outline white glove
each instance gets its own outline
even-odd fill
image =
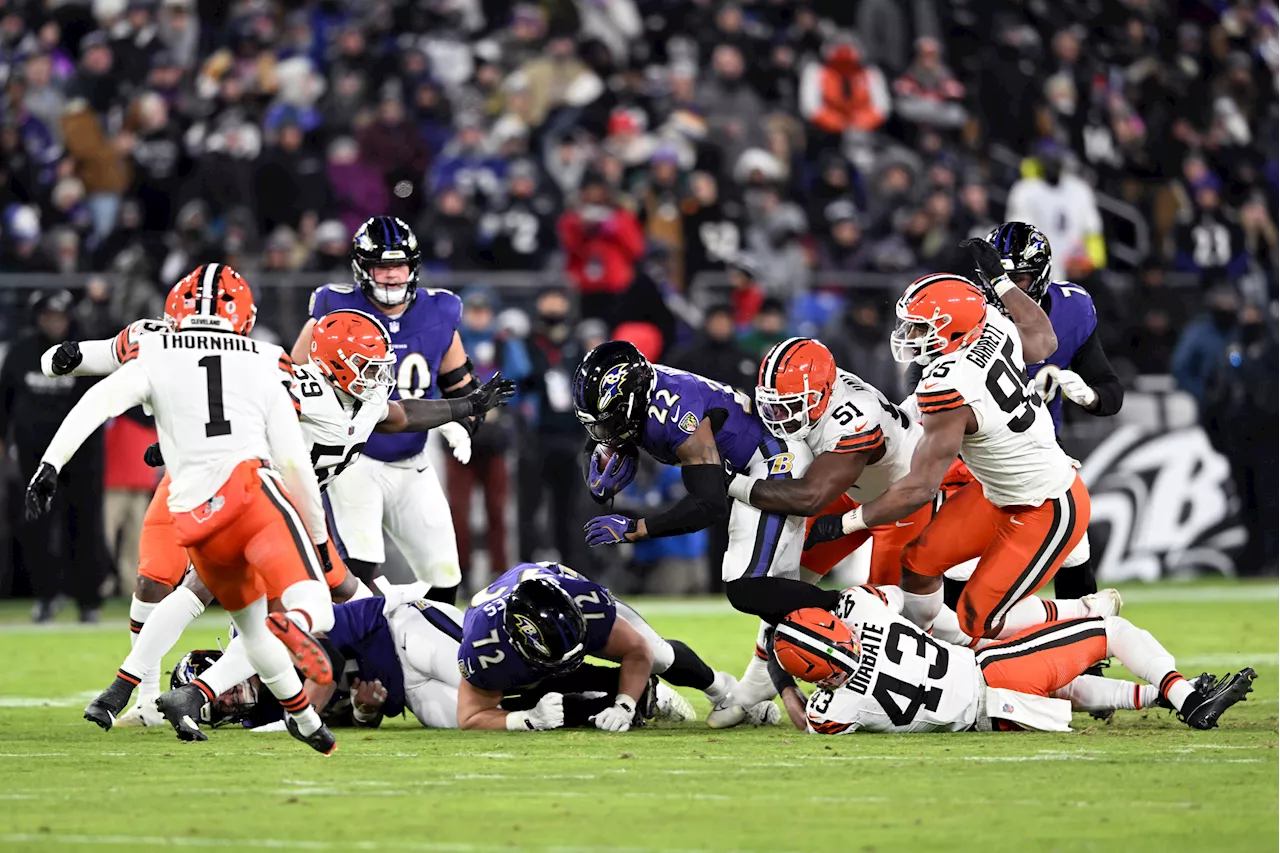
[[[442,436],[451,448],[454,458],[461,464],[467,464],[471,457],[471,438],[465,427],[459,422],[450,422],[436,428],[437,432]]]
[[[1070,370],[1059,370],[1057,376],[1058,384],[1065,398],[1085,408],[1093,406],[1098,399],[1098,394],[1086,381],[1075,372]]]
[[[597,728],[605,731],[616,732],[625,732],[629,730],[634,716],[636,701],[625,694],[618,694],[614,705],[588,719],[594,722]]]
[[[431,585],[422,581],[417,581],[407,584],[392,584],[386,581],[384,575],[374,579],[374,585],[384,597],[383,615],[388,616],[399,607],[414,601],[425,599],[427,592],[431,589]]]
[[[508,729],[516,728],[538,730],[549,730],[562,727],[564,723],[563,694],[554,692],[544,695],[533,709],[525,712],[513,712],[508,719]],[[519,721],[519,726],[512,726],[513,718]]]
[[[1036,393],[1046,404],[1055,397],[1058,391],[1060,370],[1056,365],[1046,364],[1036,375],[1033,380]]]

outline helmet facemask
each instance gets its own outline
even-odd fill
[[[912,314],[906,306],[899,304],[897,312],[900,321],[891,336],[891,351],[896,362],[926,365],[947,351],[949,342],[937,331],[949,324],[952,318],[935,308],[933,316],[928,318]]]
[[[408,260],[374,264],[366,267],[357,259],[352,261],[353,272],[359,285],[365,290],[374,301],[385,307],[397,307],[406,304],[416,284],[417,274],[416,265]],[[390,267],[392,266],[408,266],[410,271],[406,281],[395,283],[385,283],[376,281],[373,271],[380,267]]]
[[[395,384],[394,372],[395,358],[390,355],[378,357],[359,352],[346,355],[340,349],[339,353],[353,376],[345,389],[349,394],[365,402],[374,402],[386,395]]]
[[[772,436],[781,439],[803,440],[812,429],[816,415],[824,400],[821,390],[809,388],[809,376],[804,376],[805,391],[797,393],[784,394],[773,388],[758,386],[755,392],[757,413]]]

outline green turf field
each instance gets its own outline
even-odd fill
[[[1127,588],[1125,615],[1163,640],[1188,675],[1252,665],[1260,672],[1255,693],[1213,732],[1192,732],[1165,712],[1121,713],[1109,727],[1078,716],[1073,735],[1001,734],[817,737],[779,728],[711,732],[702,723],[614,735],[591,731],[524,733],[431,732],[397,719],[377,731],[339,731],[339,751],[327,760],[286,736],[217,729],[205,744],[181,744],[168,729],[102,731],[81,719],[81,708],[109,679],[127,649],[125,610],[116,607],[99,628],[25,626],[25,610],[0,607],[0,850],[226,849],[439,851],[443,853],[508,850],[913,851],[1275,851],[1277,847],[1277,594],[1275,583]],[[708,600],[637,602],[656,628],[697,648],[712,665],[740,674],[754,635],[754,621]],[[206,615],[183,648],[206,645],[225,632],[225,620]]]

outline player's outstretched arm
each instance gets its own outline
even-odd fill
[[[840,495],[854,485],[873,456],[872,452],[859,451],[847,453],[826,452],[819,455],[801,478],[772,480],[735,475],[729,485],[728,492],[730,496],[748,503],[764,511],[809,517],[819,513]],[[883,455],[882,447],[878,452]]]
[[[679,535],[708,528],[727,516],[729,509],[723,465],[709,419],[703,418],[695,432],[675,450],[680,461],[682,481],[688,494],[667,511],[639,521],[637,527],[637,535],[631,540]]]
[[[971,238],[962,242],[961,246],[970,252],[980,273],[986,278],[1003,304],[1018,329],[1023,349],[1023,358],[1028,365],[1045,360],[1057,350],[1058,344],[1055,332],[1047,315],[1035,301],[1026,296],[1009,277],[1004,268],[1000,254],[991,244],[980,238]]]
[[[1123,405],[1124,388],[1105,354],[1095,328],[1072,359],[1069,371],[1059,371],[1058,382],[1065,395],[1091,414],[1098,416],[1109,416],[1117,413]]]
[[[616,618],[604,648],[599,653],[603,658],[619,661],[618,694],[613,707],[596,716],[593,720],[599,728],[611,731],[626,731],[630,726],[638,698],[643,692],[653,668],[653,652],[648,642],[624,619]]]
[[[387,415],[375,428],[376,432],[388,433],[407,432],[421,432],[470,417],[482,417],[492,409],[506,404],[516,391],[515,381],[504,379],[499,373],[466,397],[435,400],[406,400],[390,402]]]
[[[457,715],[458,726],[460,730],[521,731],[547,730],[562,727],[564,722],[562,694],[550,693],[543,696],[535,707],[528,711],[506,712],[499,708],[503,693],[499,690],[481,690],[464,679],[459,685]]]
[[[892,484],[881,496],[844,515],[843,529],[846,534],[900,520],[933,500],[947,471],[959,453],[964,436],[971,426],[976,427],[976,420],[970,407],[963,405],[955,408],[922,416],[924,435],[917,445],[912,457],[910,470],[907,475]]]
[[[41,368],[44,375],[50,377],[67,375],[76,376],[102,376],[111,373],[119,366],[114,357],[114,338],[88,341],[65,341],[46,350],[41,356]]]

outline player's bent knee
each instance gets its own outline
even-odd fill
[[[208,606],[214,601],[214,596],[196,572],[190,571],[184,578],[181,586],[194,594],[204,606]]]
[[[671,666],[675,659],[675,650],[667,640],[659,638],[656,642],[650,643],[653,656],[653,662],[651,668],[651,673],[657,675],[665,673]]]
[[[148,603],[157,603],[162,600],[174,589],[173,585],[161,582],[143,575],[138,575],[135,595],[140,601]]]
[[[305,613],[310,622],[311,630],[317,632],[327,632],[333,628],[334,618],[331,596],[327,585],[318,581],[303,581],[291,585],[281,597],[282,604],[289,610],[297,610]]]

